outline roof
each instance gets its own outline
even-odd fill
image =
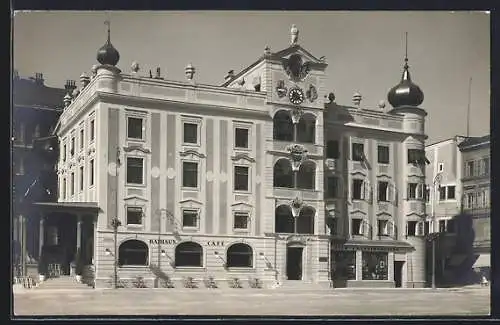
[[[100,206],[95,202],[34,202],[33,205],[39,208],[53,212],[71,212],[77,210],[98,211]]]
[[[475,147],[481,145],[489,144],[490,140],[490,136],[489,134],[484,136],[478,137],[469,137],[467,138],[462,142],[458,145],[461,150],[464,149],[471,149],[471,147]]]
[[[35,106],[56,109],[62,107],[63,102],[63,98],[67,91],[63,88],[56,88],[48,87],[42,84],[39,84],[34,81],[29,79],[20,78],[13,80],[13,93],[12,91],[13,104],[19,106]]]

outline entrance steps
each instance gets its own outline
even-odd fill
[[[61,277],[51,278],[47,279],[36,287],[36,290],[51,289],[49,290],[60,289],[93,289],[92,287],[86,284],[80,283],[76,281],[75,277],[71,276],[59,276]]]

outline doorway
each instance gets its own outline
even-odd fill
[[[397,288],[401,288],[402,286],[402,272],[403,266],[405,262],[403,261],[394,261],[394,277],[395,287]]]
[[[287,278],[289,280],[302,280],[302,257],[303,247],[287,247],[287,258],[286,262]]]

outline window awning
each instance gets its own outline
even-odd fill
[[[479,268],[490,267],[491,261],[490,253],[482,253],[484,254],[480,254],[473,266],[473,268]]]

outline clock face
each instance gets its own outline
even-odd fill
[[[304,99],[304,95],[301,89],[297,88],[294,88],[290,90],[289,94],[289,98],[290,102],[297,105],[302,103]]]

